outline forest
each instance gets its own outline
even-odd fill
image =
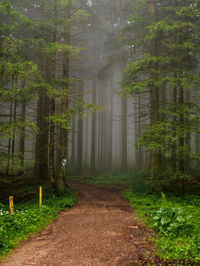
[[[0,0],[0,261],[6,259],[1,265],[44,265],[199,265],[200,261],[200,116],[200,0]],[[35,241],[39,241],[44,231],[57,239],[59,252],[45,239],[47,248],[37,259],[33,257],[24,243],[19,248],[20,258],[16,255],[7,256],[22,241],[34,234]],[[74,238],[67,231],[65,237],[70,240],[71,250],[69,255],[61,243],[65,239],[61,232],[66,228],[74,229]],[[14,196],[14,214],[9,207],[9,196]],[[38,209],[39,186],[43,191],[43,200]],[[79,243],[81,256],[76,255],[75,237]],[[98,245],[90,246],[99,229]],[[46,226],[54,220],[55,233]],[[86,235],[78,231],[80,220]],[[119,236],[115,232],[115,226],[124,232]],[[103,248],[108,244],[108,252],[114,256],[109,257]],[[82,237],[88,241],[88,245],[81,244]],[[107,235],[104,231],[108,224],[111,226]],[[96,226],[102,218],[102,228]],[[91,254],[94,247],[99,255]],[[74,218],[70,225],[70,211]],[[84,247],[89,253],[81,254]],[[83,210],[89,214],[87,219]],[[50,260],[51,249],[54,254]],[[76,211],[82,212],[77,216]]]

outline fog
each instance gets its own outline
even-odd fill
[[[18,1],[11,1],[9,6],[3,2],[1,9],[1,22],[3,26],[1,32],[2,70],[2,97],[0,109],[1,117],[1,172],[15,174],[31,168],[37,179],[61,176],[61,161],[66,158],[68,171],[82,171],[88,169],[93,173],[101,169],[150,169],[157,172],[156,165],[161,169],[165,165],[171,164],[174,170],[186,172],[187,162],[198,165],[190,151],[199,156],[199,135],[197,127],[192,126],[198,124],[198,82],[199,58],[194,47],[189,45],[192,37],[196,40],[198,35],[194,28],[187,28],[181,37],[170,28],[172,19],[176,19],[174,13],[168,9],[171,2],[147,2],[142,6],[141,1],[119,0],[74,1],[52,0]],[[190,4],[182,3],[183,7],[191,9],[196,8],[192,0]],[[169,22],[162,21],[165,8],[168,12]],[[181,19],[184,28],[184,16],[176,18]],[[183,46],[181,51],[176,52],[181,45]],[[165,28],[157,25],[163,25],[169,23]],[[149,132],[145,127],[150,125]],[[183,63],[183,69],[178,68]]]

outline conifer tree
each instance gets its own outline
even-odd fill
[[[197,70],[197,59],[199,51],[198,47],[199,37],[199,19],[200,11],[198,1],[152,1],[148,0],[144,1],[139,0],[134,3],[134,15],[129,18],[127,28],[127,34],[130,36],[134,29],[134,36],[128,39],[131,47],[139,47],[143,50],[144,58],[129,63],[125,70],[123,86],[126,93],[131,94],[147,91],[150,96],[150,116],[149,125],[144,131],[140,138],[139,144],[145,145],[151,153],[151,173],[153,184],[157,184],[161,185],[166,183],[165,176],[165,171],[171,171],[170,178],[167,182],[176,180],[179,184],[180,193],[184,193],[184,183],[189,177],[185,168],[188,158],[193,159],[197,158],[191,148],[190,144],[187,140],[189,135],[197,130],[197,113],[198,107],[196,102],[187,102],[186,97],[187,90],[193,91],[198,89],[199,85],[199,76]],[[167,101],[163,110],[160,105],[161,95],[161,91],[163,87],[167,88]],[[171,168],[161,169],[161,155],[166,162],[172,161]],[[170,95],[172,95],[172,101],[170,101]]]
[[[6,119],[1,120],[0,128],[1,136],[1,141],[8,142],[7,154],[4,148],[0,152],[0,160],[2,165],[7,164],[7,174],[20,172],[23,167],[23,141],[21,147],[21,154],[15,152],[16,140],[15,142],[16,135],[24,139],[24,128],[27,127],[36,128],[33,122],[25,119],[24,114],[19,118],[17,114],[17,105],[22,104],[23,107],[26,101],[30,100],[32,93],[31,89],[33,81],[35,80],[37,73],[37,67],[32,60],[26,57],[28,42],[19,37],[18,30],[26,25],[28,28],[33,22],[25,16],[8,1],[1,1],[0,6],[0,20],[1,24],[0,31],[0,61],[1,79],[0,94],[1,102],[4,106],[5,110],[1,110],[1,116]],[[5,111],[8,106],[10,106],[9,115]],[[25,112],[24,107],[22,112]],[[23,49],[24,53],[21,53]]]

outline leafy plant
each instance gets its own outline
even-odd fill
[[[124,193],[125,197],[129,200],[131,207],[132,205],[137,215],[146,222],[146,224],[155,230],[155,236],[152,240],[156,247],[156,253],[163,259],[170,263],[172,261],[176,260],[180,265],[192,263],[190,265],[199,265],[200,259],[200,208],[199,210],[200,202],[200,197],[196,195],[187,195],[184,197],[178,197],[173,194],[166,194],[162,193],[162,197],[158,194],[137,193],[136,191],[131,189]]]
[[[193,226],[191,220],[192,218],[193,217],[189,215],[185,215],[182,209],[177,207],[173,208],[165,207],[160,207],[153,218],[155,222],[153,225],[156,230],[167,236],[172,237],[176,237],[180,235],[180,234],[184,235],[188,235],[192,233]]]

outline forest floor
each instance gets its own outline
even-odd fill
[[[19,247],[14,250],[12,255],[5,259],[0,265],[17,266],[27,266],[31,265],[46,266],[44,265],[52,266],[65,265],[74,266],[96,266],[100,265],[104,266],[113,265],[119,266],[132,265],[146,265],[156,263],[152,245],[149,241],[151,233],[142,222],[137,219],[127,200],[122,196],[120,188],[99,187],[94,185],[77,182],[70,182],[76,192],[79,202],[72,208],[61,212],[60,216],[41,233],[31,236],[28,240],[23,242]]]

